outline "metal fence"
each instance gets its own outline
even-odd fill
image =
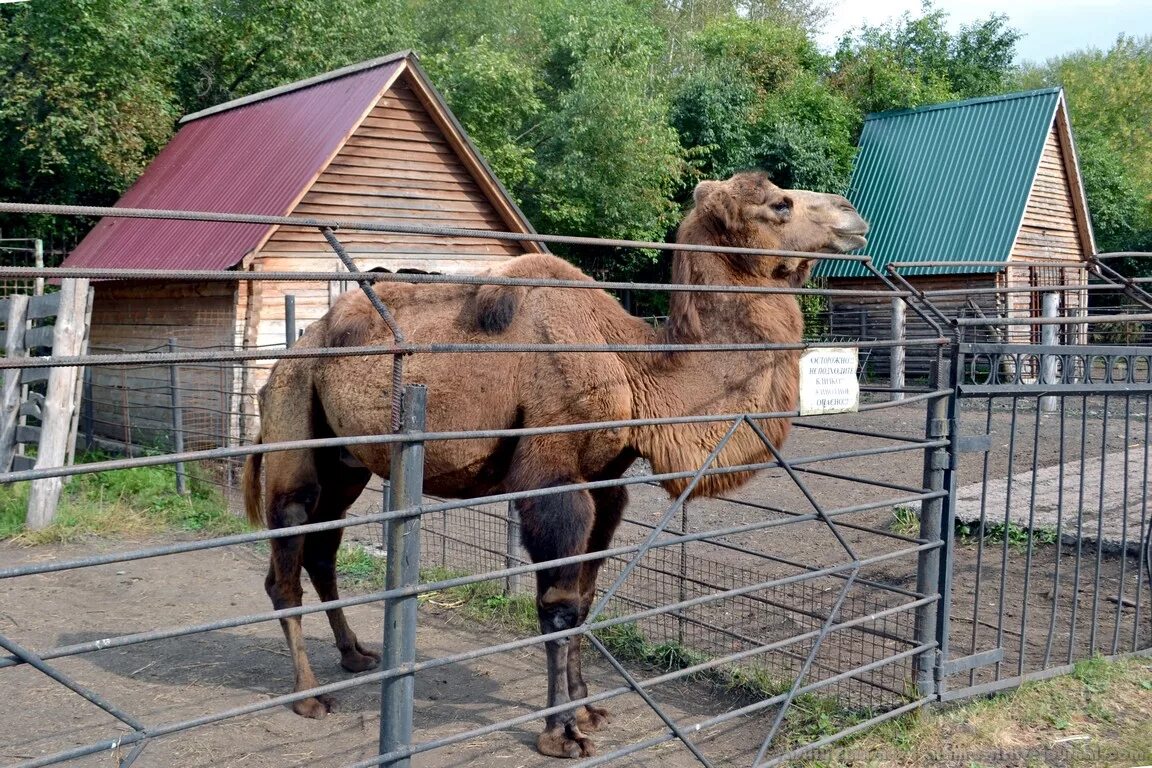
[[[6,473],[0,483],[143,466],[198,465],[200,476],[234,490],[236,461],[249,453],[371,442],[396,446],[390,485],[376,483],[345,519],[206,539],[63,547],[45,559],[34,549],[0,548],[0,579],[6,595],[0,615],[0,678],[10,702],[0,720],[0,757],[14,765],[116,764],[380,765],[544,765],[531,746],[546,700],[544,641],[583,637],[590,688],[553,709],[608,705],[615,720],[596,735],[600,751],[578,765],[781,765],[925,704],[1018,684],[1097,653],[1113,655],[1152,648],[1147,546],[1149,347],[1132,346],[1007,345],[980,334],[1002,322],[1040,326],[1146,321],[1152,298],[1089,264],[1102,289],[1148,309],[1100,316],[1009,320],[942,317],[928,297],[898,286],[898,275],[877,275],[873,294],[903,300],[937,335],[909,340],[836,340],[863,349],[936,349],[931,381],[899,390],[865,382],[859,413],[800,418],[798,413],[693,414],[659,420],[661,427],[711,421],[723,427],[710,459],[679,475],[690,484],[732,470],[714,466],[715,454],[740,431],[762,439],[769,454],[751,484],[716,499],[670,499],[642,460],[621,478],[463,500],[422,497],[422,447],[477,435],[426,432],[420,387],[403,386],[399,428],[389,435],[261,445],[195,443],[210,419],[232,418],[229,404],[198,417],[169,371],[313,354],[306,349],[94,350],[81,358],[0,361],[5,373],[29,365],[82,365],[92,372],[87,436],[97,434],[97,415],[129,397],[95,375],[116,366],[156,366],[153,422],[171,417],[173,432],[119,440],[151,449],[71,467]],[[382,553],[387,579],[339,599],[278,610],[260,608],[263,549],[270,540],[337,530],[368,552]],[[628,486],[632,503],[607,551],[533,564],[519,548],[517,502],[551,493]],[[382,668],[350,677],[318,664],[322,685],[293,693],[276,620],[337,608],[384,641]],[[544,635],[532,628],[534,572],[607,556],[588,620]],[[494,430],[485,435],[509,439],[637,426],[618,422]],[[323,354],[428,355],[477,350],[400,341],[390,347],[331,350]],[[333,694],[349,709],[319,721],[294,718],[287,704]],[[436,235],[437,228],[269,219],[334,232],[364,227]],[[484,278],[363,273],[363,282],[484,283]],[[698,344],[697,351],[754,353],[820,345]],[[796,420],[786,445],[771,444],[759,425],[773,416]],[[154,279],[158,273],[55,269],[46,275]],[[288,279],[274,274],[186,273],[186,280]],[[507,284],[589,289],[597,284],[505,279]],[[348,272],[291,274],[291,280],[349,280]],[[203,214],[150,212],[140,216],[194,218]],[[87,210],[87,215],[134,215],[124,210]],[[0,277],[25,278],[28,270],[9,267]],[[668,286],[600,285],[666,291]],[[584,345],[592,355],[615,348]]]

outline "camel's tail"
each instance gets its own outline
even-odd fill
[[[261,472],[263,453],[254,453],[247,456],[244,467],[242,483],[244,489],[245,507],[248,521],[253,527],[260,528],[266,527],[266,523],[262,508],[261,487]]]

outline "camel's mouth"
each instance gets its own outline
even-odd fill
[[[863,233],[841,233],[838,244],[841,248],[843,253],[862,248],[867,244],[867,240]]]
[[[816,252],[830,254],[843,254],[863,247],[867,244],[867,240],[864,236],[864,232],[838,232],[835,241]]]

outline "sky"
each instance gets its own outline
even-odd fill
[[[1017,61],[1041,63],[1049,58],[1087,47],[1108,49],[1120,33],[1136,36],[1152,35],[1152,0],[935,0],[935,7],[948,13],[950,28],[954,30],[962,25],[983,20],[995,12],[1007,15],[1009,25],[1025,34],[1017,44]],[[831,50],[842,33],[863,23],[880,24],[907,11],[919,16],[921,0],[829,0],[832,10],[820,39],[823,47]]]

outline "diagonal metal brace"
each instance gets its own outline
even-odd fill
[[[396,346],[403,346],[406,342],[406,338],[394,316],[373,289],[373,281],[360,278],[357,283],[391,332]],[[394,354],[393,361],[391,396],[391,432],[399,433],[401,424],[403,375],[403,354]],[[331,227],[325,226],[320,228],[323,235],[349,273],[358,274],[360,271],[353,260],[335,235]]]
[[[821,505],[804,482],[794,467],[783,456],[755,421],[748,418],[747,422],[752,428],[756,434],[773,455],[774,458],[796,484],[811,505],[818,516],[829,528],[837,540],[852,560],[856,562],[860,559],[839,531],[837,526],[827,514]]]
[[[587,627],[603,610],[641,560],[651,549],[656,540],[666,529],[672,518],[682,507],[703,477],[705,472],[714,462],[740,426],[748,421],[744,415],[739,415],[701,466],[692,477],[689,483],[654,527],[613,582],[592,606],[582,626]]]
[[[138,720],[109,702],[97,693],[78,683],[63,673],[48,664],[36,654],[7,637],[0,635],[0,646],[21,660],[88,701],[142,735],[147,727]]]
[[[592,632],[588,632],[585,636],[624,679],[630,688],[640,696],[645,702],[669,728],[674,735],[684,744],[698,761],[707,768],[712,768],[712,764],[700,751],[674,719],[668,715],[644,688],[639,683],[620,663],[614,656]]]
[[[862,567],[857,561],[842,587],[835,603],[829,612],[828,617],[822,626],[802,667],[786,697],[779,707],[776,717],[751,767],[758,768],[764,759],[782,724],[787,711],[791,706],[821,647],[824,640],[831,632],[831,628],[836,622],[844,602]]]

